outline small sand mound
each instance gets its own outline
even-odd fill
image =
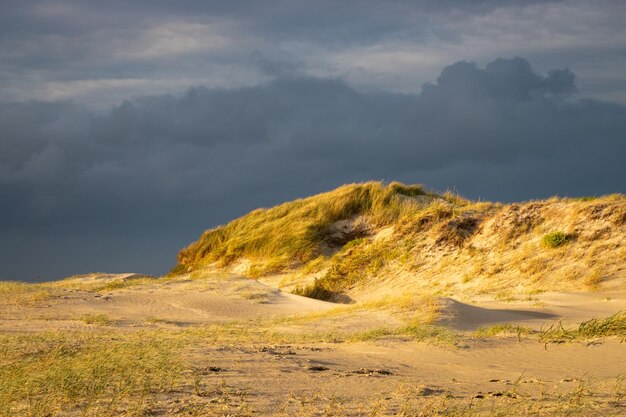
[[[60,327],[75,327],[86,316],[98,315],[119,326],[133,327],[156,323],[182,326],[271,317],[282,315],[291,315],[322,311],[336,306],[334,304],[290,294],[240,276],[223,274],[206,276],[201,279],[190,279],[164,280],[131,273],[125,274],[93,274],[70,278],[53,284],[55,292],[41,302],[22,305],[9,311],[0,311],[0,329],[12,328],[17,320],[32,320],[31,325],[41,329]]]
[[[94,273],[90,274],[78,275],[64,279],[63,282],[90,283],[106,283],[118,281],[123,282],[129,281],[137,279],[150,278],[149,276],[141,274],[133,273]]]
[[[483,326],[500,323],[512,323],[537,324],[558,318],[556,314],[540,310],[517,309],[506,306],[508,308],[496,308],[492,305],[489,307],[480,307],[460,302],[450,298],[442,298],[440,301],[440,320],[443,324],[447,324],[462,330],[471,330]]]

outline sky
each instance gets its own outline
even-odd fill
[[[45,281],[84,272],[134,272],[161,275],[176,263],[176,252],[207,230],[253,210],[332,189],[342,184],[370,180],[421,183],[434,190],[452,189],[469,198],[509,202],[549,197],[626,193],[626,2],[621,0],[345,1],[307,0],[229,1],[165,0],[54,1],[0,0],[0,280]]]

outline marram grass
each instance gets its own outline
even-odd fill
[[[171,272],[172,276],[208,269],[233,271],[251,278],[282,274],[284,285],[296,294],[331,301],[341,301],[362,284],[370,285],[391,276],[412,276],[421,289],[441,283],[442,294],[451,294],[458,290],[480,293],[496,293],[506,288],[518,288],[522,291],[545,290],[601,290],[604,283],[619,273],[625,249],[621,243],[626,235],[626,198],[619,194],[588,199],[554,198],[546,200],[507,204],[469,201],[452,193],[437,194],[417,185],[406,185],[398,183],[367,182],[346,185],[329,192],[289,202],[267,209],[258,209],[227,224],[205,231],[197,241],[180,251],[177,265]],[[599,264],[599,256],[606,260]]]
[[[608,317],[602,318],[594,318],[583,322],[576,328],[569,329],[564,327],[561,321],[542,329],[540,336],[540,340],[546,343],[560,343],[578,340],[587,340],[606,337],[617,337],[622,339],[622,341],[626,341],[626,312],[622,311]]]
[[[216,262],[222,265],[227,265],[242,257],[272,259],[274,263],[272,270],[279,270],[294,262],[305,263],[315,259],[322,253],[324,243],[329,243],[331,225],[338,221],[351,219],[357,216],[367,215],[373,223],[381,224],[395,222],[409,210],[412,201],[405,198],[429,194],[419,185],[405,185],[397,183],[385,184],[378,182],[346,185],[331,192],[293,201],[268,209],[258,209],[225,225],[206,231],[199,240],[181,251],[178,258],[180,263],[173,272],[181,272],[195,269],[207,263]]]

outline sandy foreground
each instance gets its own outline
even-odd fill
[[[460,301],[447,297],[429,301],[402,299],[400,309],[394,301],[343,306],[293,295],[236,275],[213,275],[202,279],[152,280],[130,274],[80,276],[23,295],[0,294],[0,334],[9,348],[0,349],[4,395],[1,415],[449,415],[573,415],[626,416],[626,344],[622,342],[626,335],[556,343],[541,339],[541,330],[562,322],[567,329],[595,317],[606,317],[626,309],[626,293],[541,293],[527,299],[499,303],[488,298]],[[25,368],[26,364],[67,342],[66,335],[99,343],[107,337],[106,347],[131,340],[141,348],[152,340],[158,341],[154,349],[169,349],[172,372],[170,385],[142,388],[140,396],[105,384],[93,393],[108,399],[87,401],[79,393],[58,392],[41,382],[33,383],[28,374],[44,368]],[[22,387],[32,383],[37,387],[24,394],[23,388],[11,385],[20,375]],[[51,373],[57,362],[51,362],[45,371]],[[67,361],[70,371],[73,363],[71,355]],[[436,319],[426,319],[435,310]]]

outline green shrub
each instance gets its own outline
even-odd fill
[[[572,236],[569,234],[559,231],[555,231],[557,232],[552,232],[544,235],[542,239],[542,243],[544,247],[552,248],[556,248],[561,246],[567,243],[571,240]]]

